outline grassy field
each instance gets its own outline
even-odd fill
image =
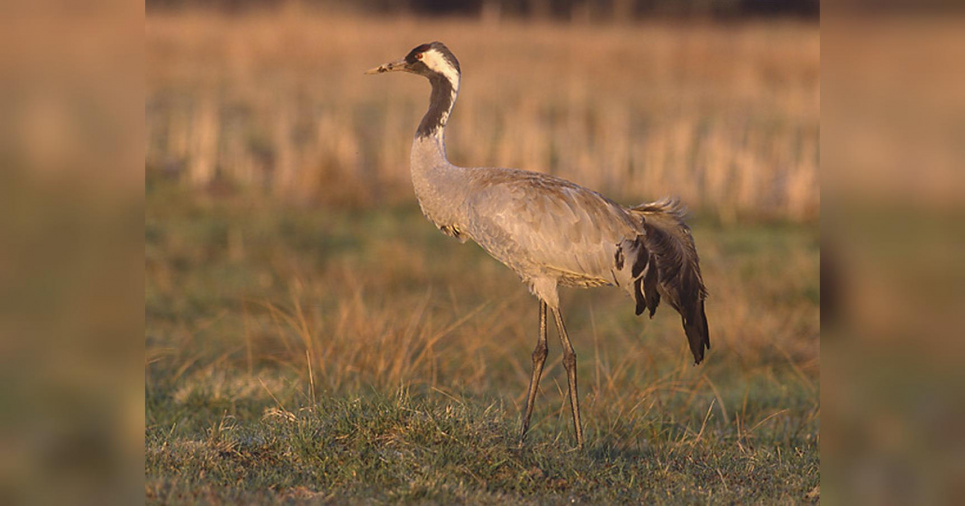
[[[532,503],[590,502],[783,503],[817,500],[819,426],[818,27],[797,22],[604,26],[506,23],[490,25],[469,20],[364,18],[291,12],[223,17],[195,13],[152,15],[147,19],[146,420],[146,495],[149,503],[433,502]],[[632,204],[676,193],[694,210],[694,231],[710,296],[707,307],[713,347],[703,365],[694,368],[677,314],[663,306],[653,320],[633,316],[633,303],[615,289],[562,292],[564,315],[577,352],[587,451],[574,451],[558,339],[550,337],[550,353],[526,445],[516,445],[537,330],[537,303],[513,274],[477,248],[445,238],[421,216],[408,180],[408,145],[427,100],[427,86],[411,76],[364,77],[362,70],[402,56],[419,42],[444,40],[462,60],[464,83],[446,142],[455,163],[519,167],[558,174]]]
[[[762,224],[728,227],[698,217],[693,224],[711,294],[707,307],[713,346],[704,365],[693,367],[677,315],[663,306],[653,321],[633,316],[632,302],[616,290],[564,291],[562,304],[578,355],[587,449],[574,452],[558,340],[551,337],[551,351],[527,444],[518,449],[516,439],[536,334],[537,304],[512,273],[472,245],[462,245],[445,237],[424,220],[414,203],[378,209],[298,206],[246,193],[209,195],[190,192],[157,176],[148,182],[147,240],[146,491],[149,503],[321,502],[410,500],[480,502],[799,502],[819,484],[819,350],[818,293],[819,239],[816,225]]]

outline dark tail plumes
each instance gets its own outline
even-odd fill
[[[704,301],[707,295],[701,276],[698,257],[690,230],[684,221],[685,211],[677,199],[666,199],[630,209],[642,218],[644,233],[641,237],[646,252],[637,256],[638,263],[642,257],[647,272],[639,278],[635,273],[636,313],[641,314],[645,306],[652,316],[662,296],[681,316],[684,329],[696,364],[700,363],[704,356],[704,350],[710,348],[709,333],[704,307]]]

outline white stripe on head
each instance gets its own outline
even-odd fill
[[[442,126],[446,125],[453,105],[459,92],[460,80],[460,76],[459,72],[442,53],[432,48],[422,53],[421,61],[431,70],[443,75],[452,85],[450,107],[448,110],[442,111],[440,122]],[[441,130],[437,133],[441,134]]]
[[[439,73],[446,77],[448,81],[452,84],[454,92],[458,92],[460,78],[458,70],[450,63],[442,53],[432,48],[422,53],[421,60],[429,69]]]

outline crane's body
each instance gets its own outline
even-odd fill
[[[470,239],[517,274],[540,301],[540,336],[533,354],[533,373],[521,435],[527,430],[546,353],[547,308],[553,311],[563,347],[576,435],[579,446],[583,446],[576,382],[576,356],[567,336],[559,309],[558,286],[587,287],[617,285],[636,300],[636,314],[648,308],[652,316],[662,296],[680,313],[695,362],[699,364],[710,341],[704,310],[705,289],[701,278],[696,250],[680,206],[670,199],[627,209],[602,195],[555,176],[515,169],[457,167],[446,159],[445,127],[459,91],[460,75],[459,63],[445,45],[436,42],[415,47],[403,60],[382,65],[366,73],[405,71],[427,76],[432,86],[429,108],[418,128],[412,147],[410,164],[413,186],[422,211],[441,231],[464,242]]]

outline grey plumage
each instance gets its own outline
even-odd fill
[[[533,354],[533,371],[520,438],[526,434],[546,354],[546,311],[551,308],[560,334],[569,384],[569,394],[578,446],[583,446],[576,381],[576,356],[565,330],[559,308],[558,286],[589,287],[617,285],[636,301],[636,315],[648,310],[651,318],[662,299],[679,312],[695,363],[700,363],[711,342],[703,305],[707,294],[701,277],[697,252],[680,202],[668,199],[627,209],[593,191],[552,175],[502,168],[466,168],[453,165],[447,160],[444,137],[445,127],[459,91],[460,71],[458,60],[440,41],[415,47],[404,59],[382,65],[366,73],[405,71],[425,76],[432,86],[429,109],[419,125],[411,150],[410,167],[415,193],[425,216],[445,233],[464,242],[471,239],[498,260],[516,272],[540,302],[540,336]]]

